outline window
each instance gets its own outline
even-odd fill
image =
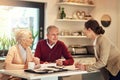
[[[0,37],[1,39],[5,37],[6,37],[8,41],[8,39],[12,40],[13,36],[13,33],[15,29],[20,28],[27,28],[31,29],[31,30],[33,34],[34,41],[32,46],[30,47],[34,50],[36,47],[36,45],[39,39],[43,39],[44,37],[44,3],[29,2],[25,1],[16,1],[10,0],[6,0],[0,3]],[[6,45],[4,46],[3,47],[1,40],[0,43],[1,41],[0,46],[0,50],[4,48],[5,49],[7,49],[12,46],[10,45],[9,44],[8,46],[7,41],[5,41]]]

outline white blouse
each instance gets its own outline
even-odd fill
[[[27,58],[27,54],[25,49],[19,44],[18,46],[19,48],[20,54],[25,64]]]
[[[98,37],[96,37],[93,43],[94,49],[94,53],[97,60],[98,60],[98,58],[96,48],[96,42]]]

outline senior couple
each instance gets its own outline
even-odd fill
[[[40,67],[40,63],[45,63],[45,64],[53,62],[57,62],[55,63],[59,66],[64,65],[72,65],[74,61],[72,57],[68,51],[64,43],[60,41],[58,41],[58,28],[54,26],[49,26],[47,30],[47,38],[49,39],[41,40],[39,41],[36,48],[35,54],[33,55],[31,51],[30,47],[32,44],[33,40],[31,31],[27,29],[18,29],[18,31],[16,31],[16,35],[15,36],[17,42],[18,43],[10,48],[6,57],[5,64],[5,69],[27,69],[28,65],[28,62],[34,62],[36,64],[35,67],[35,68],[39,68]],[[60,59],[62,56],[67,60],[63,61]]]
[[[66,46],[62,41],[58,40],[59,30],[56,26],[52,25],[49,25],[47,29],[47,39],[41,40],[37,44],[34,56],[33,55],[31,51],[30,47],[32,44],[33,40],[31,31],[30,31],[26,29],[21,29],[17,31],[16,30],[16,35],[15,37],[17,42],[18,43],[10,48],[6,57],[5,64],[5,69],[27,69],[28,67],[28,62],[32,62],[31,61],[35,63],[35,68],[40,68],[40,63],[42,64],[53,63],[53,62],[57,64],[59,66],[65,65],[65,66],[69,65],[73,65],[74,61]],[[96,61],[94,64],[86,65],[76,62],[75,65],[75,67],[81,70],[93,71],[96,70],[101,70],[101,73],[107,73],[102,75],[105,77],[105,80],[119,80],[120,78],[120,53],[116,47],[112,44],[112,42],[103,35],[105,31],[104,30],[98,23],[96,20],[88,20],[85,24],[84,32],[87,37],[95,41],[92,44],[96,46],[95,51],[95,55]],[[62,61],[61,57],[62,57],[66,58],[63,60]],[[102,68],[103,69],[105,70],[102,71]],[[4,78],[4,76],[1,77]],[[4,80],[6,79],[1,79]],[[108,76],[110,77],[107,77]]]
[[[47,39],[41,40],[38,42],[35,52],[34,56],[31,51],[30,47],[32,44],[33,40],[31,31],[27,29],[20,29],[16,30],[15,35],[15,37],[17,44],[13,46],[10,48],[6,57],[5,62],[4,68],[7,69],[11,70],[26,69],[28,68],[28,62],[34,62],[35,64],[35,69],[40,68],[40,62],[41,64],[54,63],[52,62],[57,63],[55,64],[59,66],[66,65],[71,65],[75,62],[74,61],[72,57],[64,43],[58,40],[58,36],[59,32],[57,27],[52,25],[47,28]],[[10,76],[6,75],[2,75],[1,73],[0,78],[1,76],[1,80],[10,80]],[[66,60],[61,60],[61,57],[64,57],[65,59]]]

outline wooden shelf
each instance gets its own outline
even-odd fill
[[[88,7],[95,7],[95,5],[86,4],[82,3],[78,3],[68,2],[61,2],[56,4],[61,5],[70,5],[75,6]]]
[[[59,36],[59,38],[88,38],[85,36]]]
[[[62,21],[60,22],[64,21],[63,22],[65,21],[72,22],[86,22],[88,20],[76,19],[57,19],[57,21]]]

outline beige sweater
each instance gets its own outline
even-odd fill
[[[29,48],[26,49],[27,53],[27,59],[25,64],[24,61],[23,61],[21,56],[20,53],[19,49],[17,45],[14,46],[12,46],[9,50],[5,60],[5,69],[15,69],[13,70],[18,69],[24,69],[26,63],[30,61],[34,61],[35,63],[34,58],[35,58],[32,54],[31,49]],[[38,62],[40,61],[35,61]],[[37,60],[39,60],[38,58]],[[37,64],[37,63],[36,62],[36,64]]]

